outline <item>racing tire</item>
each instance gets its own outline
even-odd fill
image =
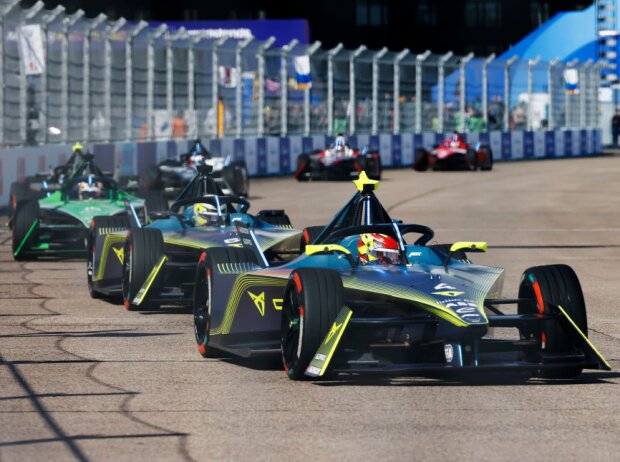
[[[588,329],[586,308],[580,283],[573,269],[567,265],[558,264],[541,266],[529,268],[523,273],[520,283],[518,297],[527,301],[518,302],[518,314],[557,314],[548,304],[559,305],[563,308],[583,333],[588,336]],[[560,353],[571,352],[583,342],[576,332],[556,320],[543,321],[542,327],[524,327],[519,329],[520,337],[525,340],[535,338],[539,343],[541,348],[552,353]],[[578,376],[582,371],[582,367],[567,367],[555,369],[540,370],[537,375],[544,378],[572,378]]]
[[[107,298],[106,295],[96,290],[93,283],[94,265],[96,250],[95,245],[97,236],[101,229],[107,228],[115,232],[120,230],[129,228],[129,221],[127,215],[118,215],[116,216],[95,216],[91,221],[90,229],[87,238],[87,284],[90,296],[94,299]]]
[[[478,168],[478,154],[475,150],[471,149],[468,149],[465,155],[466,162],[468,166],[471,171],[476,171]]]
[[[282,210],[262,210],[258,213],[257,218],[274,226],[287,227],[292,227],[292,224],[287,214]]]
[[[19,261],[32,260],[36,259],[36,256],[28,256],[25,252],[31,245],[34,241],[34,234],[36,230],[36,223],[39,217],[39,206],[38,201],[32,200],[18,202],[13,220],[12,245],[12,249],[15,260]]]
[[[154,165],[148,167],[145,173],[145,184],[144,188],[145,192],[152,191],[159,191],[163,189],[163,186],[161,178],[161,174],[158,166]]]
[[[332,325],[344,303],[344,292],[342,280],[338,272],[329,269],[309,268],[299,268],[292,273],[287,284],[283,306],[281,326],[281,344],[283,364],[288,377],[293,380],[302,380],[306,378],[305,371]]]
[[[10,193],[8,205],[8,217],[11,218],[13,217],[18,203],[25,200],[35,199],[35,195],[30,189],[29,184],[15,182],[11,184],[10,189]]]
[[[145,224],[149,218],[153,218],[150,214],[155,214],[161,212],[167,211],[169,207],[168,201],[162,191],[148,191],[145,198],[143,216],[144,214]]]
[[[423,171],[427,171],[429,167],[429,153],[425,148],[417,147],[414,153],[414,161],[412,167],[414,170],[422,172]]]
[[[248,262],[257,264],[256,258],[252,252],[247,249],[231,247],[215,247],[209,249],[201,254],[196,272],[192,305],[193,309],[194,332],[199,353],[205,358],[218,357],[218,352],[214,347],[209,347],[210,331],[210,318],[212,309],[210,296],[212,284],[212,278],[213,270],[218,264],[227,263],[244,263]]]
[[[307,154],[302,154],[297,157],[297,165],[296,169],[295,178],[299,181],[308,181],[309,177],[304,174],[309,164],[310,160],[310,156]]]
[[[125,245],[122,278],[122,287],[123,303],[126,309],[130,311],[141,309],[131,303],[140,290],[142,286],[161,257],[164,253],[164,245],[163,236],[161,230],[152,228],[138,228],[130,231]],[[157,290],[157,284],[160,277],[156,277],[152,283],[151,294]]]
[[[302,253],[305,252],[305,246],[311,243],[318,237],[325,227],[323,226],[311,226],[304,228],[302,233],[300,246],[300,250]]]
[[[481,171],[491,171],[493,167],[493,153],[490,147],[485,145],[484,145],[480,147],[479,152],[482,152],[484,155],[484,159],[480,168]]]

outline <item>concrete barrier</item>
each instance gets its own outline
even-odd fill
[[[583,156],[602,153],[601,129],[584,130],[485,132],[465,134],[467,141],[471,143],[479,142],[491,145],[494,155],[494,161],[508,161],[529,159]],[[333,136],[306,136],[224,139],[214,139],[204,143],[213,155],[230,155],[237,160],[245,159],[251,176],[290,175],[295,171],[297,156],[301,153],[323,148],[334,140]],[[138,142],[95,144],[90,148],[95,154],[98,165],[104,170],[116,171],[121,175],[142,175],[148,166],[167,158],[174,158],[188,150],[189,141],[163,141],[159,142]],[[65,162],[71,151],[71,145],[49,145],[45,146],[12,148],[0,150],[0,207],[7,203],[11,183]],[[443,139],[444,135],[430,132],[418,134],[404,134],[356,135],[348,137],[350,144],[379,150],[384,167],[411,167],[415,148],[420,147],[430,148]]]

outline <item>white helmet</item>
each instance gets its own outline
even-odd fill
[[[83,181],[78,184],[78,194],[80,200],[96,198],[102,198],[103,187],[102,183],[98,181],[93,181],[91,177],[87,181]]]

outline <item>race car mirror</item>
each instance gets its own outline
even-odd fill
[[[464,252],[475,252],[479,253],[487,251],[487,242],[455,242],[450,248],[450,250],[444,262],[444,267],[447,269],[448,264],[450,260],[455,253],[459,251]]]
[[[308,244],[305,248],[306,255],[334,254],[335,253],[341,254],[350,263],[352,267],[356,267],[355,261],[352,256],[349,250],[341,245],[335,244],[322,244],[312,245]]]

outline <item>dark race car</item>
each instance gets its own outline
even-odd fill
[[[86,256],[86,240],[91,222],[96,215],[104,215],[111,217],[118,215],[125,215],[125,201],[130,201],[142,215],[146,201],[137,198],[125,191],[120,189],[116,181],[105,175],[95,164],[92,155],[84,154],[83,161],[75,170],[69,178],[65,179],[58,190],[41,199],[29,199],[18,201],[11,223],[14,259],[19,260],[33,259],[42,256]]]
[[[230,157],[215,157],[210,154],[200,141],[196,140],[188,153],[180,155],[178,159],[168,159],[147,168],[143,182],[143,189],[147,191],[163,191],[167,198],[173,199],[193,180],[197,173],[196,167],[203,164],[211,166],[213,170],[212,175],[224,194],[241,197],[247,197],[249,193],[249,176],[245,161],[234,161]]]
[[[358,148],[348,145],[343,135],[339,134],[333,144],[321,150],[317,150],[310,154],[300,154],[297,159],[297,169],[294,175],[298,181],[321,180],[349,180],[357,177],[361,171],[366,171],[370,178],[379,180],[382,172],[381,159],[377,151],[369,152],[366,147],[360,151]]]
[[[248,214],[249,203],[246,199],[223,195],[217,182],[210,176],[210,166],[200,166],[199,173],[167,211],[151,214],[153,222],[141,228],[133,212],[131,222],[118,223],[107,217],[94,217],[89,238],[91,251],[89,255],[87,269],[88,286],[92,297],[123,297],[125,307],[130,310],[138,310],[165,304],[181,306],[191,305],[195,272],[201,252],[212,247],[240,246],[240,241],[234,223],[240,220],[251,225],[259,237],[262,249],[278,261],[298,254],[302,231],[293,229],[288,218],[283,210],[264,210],[255,215]]]
[[[323,376],[326,372],[427,374],[441,372],[477,374],[490,371],[510,371],[550,378],[566,378],[578,376],[584,368],[610,370],[609,365],[588,339],[586,308],[577,276],[569,266],[556,264],[529,268],[523,273],[517,298],[501,298],[505,270],[471,263],[465,253],[486,251],[487,243],[479,242],[429,245],[434,236],[432,229],[420,224],[405,224],[392,220],[374,194],[378,182],[369,180],[363,172],[356,182],[359,191],[305,249],[302,255],[286,263],[273,263],[262,251],[251,228],[238,225],[243,248],[208,248],[201,258],[196,277],[193,306],[195,334],[199,351],[204,357],[221,351],[240,356],[281,355],[286,373],[291,380]],[[508,328],[512,334],[496,338],[493,328]],[[503,311],[508,304],[516,307],[513,313]]]
[[[474,171],[478,169],[487,171],[493,169],[493,154],[491,148],[487,145],[482,145],[478,143],[474,146],[467,144],[458,133],[454,133],[451,137],[444,140],[440,145],[436,146],[430,152],[423,147],[416,148],[414,155],[413,169],[420,171],[425,171],[429,169],[436,170],[469,170]]]

